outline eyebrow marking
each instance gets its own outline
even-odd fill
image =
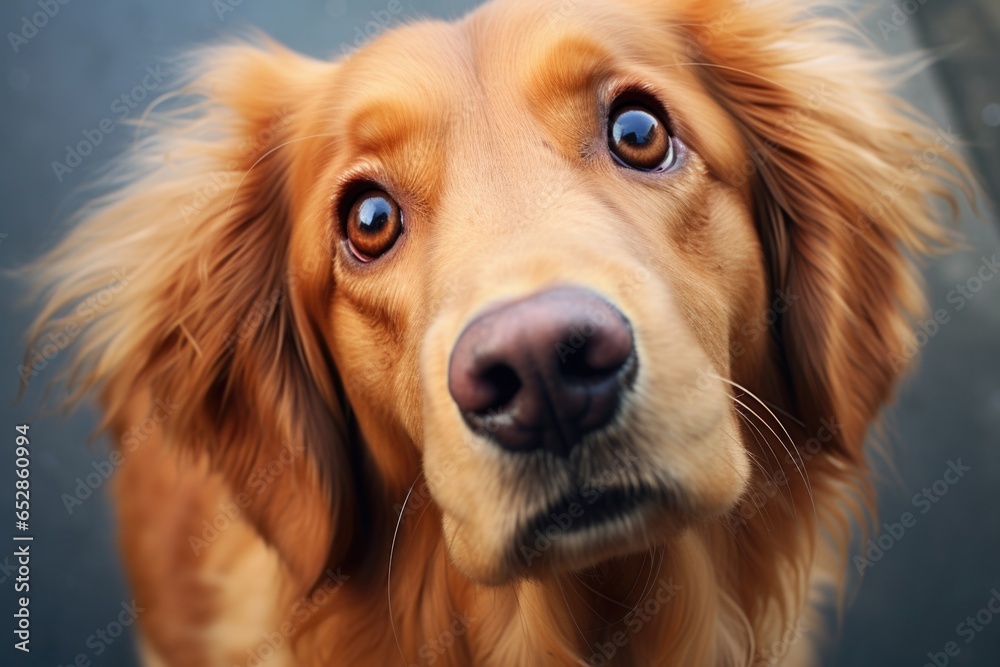
[[[533,106],[551,102],[553,97],[579,97],[594,89],[599,82],[609,77],[613,72],[614,55],[604,47],[581,35],[571,35],[562,38],[547,48],[542,56],[533,59],[529,69],[523,76],[524,89]]]
[[[393,151],[432,127],[432,120],[419,111],[420,106],[403,104],[397,97],[393,99],[377,99],[368,101],[348,115],[345,136],[349,138],[352,150],[357,153],[371,153],[382,154]]]

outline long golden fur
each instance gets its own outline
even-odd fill
[[[420,22],[390,32],[338,62],[315,61],[263,40],[219,46],[196,55],[189,83],[144,122],[149,130],[119,168],[114,188],[91,205],[64,241],[37,264],[48,297],[33,336],[39,346],[50,332],[81,328],[69,384],[75,397],[97,392],[107,431],[124,455],[115,490],[123,552],[139,606],[144,656],[150,665],[705,665],[810,664],[822,630],[813,611],[844,579],[850,534],[871,502],[863,441],[904,368],[911,320],[924,307],[911,260],[945,239],[932,200],[965,172],[937,131],[889,93],[893,64],[873,54],[845,22],[809,3],[786,0],[495,0],[455,23]],[[459,417],[446,383],[448,355],[464,325],[487,305],[557,284],[582,284],[611,300],[632,322],[642,366],[613,433],[589,442],[593,470],[670,482],[684,507],[654,513],[587,545],[510,542],[511,530],[545,494],[563,493],[572,477],[561,462],[519,466],[490,453]],[[609,95],[632,88],[661,101],[686,152],[682,168],[662,178],[623,170],[610,159],[603,129]],[[345,249],[337,201],[358,180],[377,182],[406,211],[406,233],[387,256],[362,266]],[[128,277],[92,318],[73,307],[108,286],[114,275]],[[152,414],[156,427],[136,440],[134,428]]]

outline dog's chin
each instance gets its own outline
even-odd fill
[[[581,571],[615,558],[644,552],[668,542],[681,531],[686,523],[685,517],[660,499],[645,499],[621,508],[620,512],[597,521],[578,527],[554,520],[543,525],[536,524],[523,533],[507,557],[508,569],[515,578],[536,579],[544,578],[556,573]]]
[[[504,543],[491,550],[471,536],[467,535],[445,516],[444,533],[453,562],[466,577],[479,584],[497,586],[510,584],[520,580],[542,580],[562,573],[583,571],[613,559],[644,553],[655,547],[666,545],[698,518],[688,511],[678,507],[669,494],[643,494],[604,506],[598,500],[589,508],[590,515],[568,505],[553,508],[546,517],[537,517],[521,524]]]

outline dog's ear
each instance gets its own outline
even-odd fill
[[[879,56],[844,22],[810,13],[810,3],[706,1],[691,4],[696,13],[692,59],[705,83],[738,125],[751,159],[733,180],[751,189],[761,234],[772,270],[774,288],[785,290],[792,304],[778,325],[793,394],[808,431],[815,434],[823,419],[836,422],[834,449],[860,465],[865,434],[912,355],[913,320],[925,307],[911,258],[931,251],[949,239],[937,222],[936,196],[955,206],[947,185],[968,183],[968,173],[957,156],[959,147],[949,128],[935,128],[892,95],[891,63]]]
[[[294,252],[293,224],[297,202],[291,191],[298,137],[306,132],[299,116],[317,88],[331,76],[334,65],[308,59],[273,45],[236,44],[210,50],[196,57],[191,77],[168,108],[143,121],[150,130],[131,153],[109,191],[89,208],[67,239],[38,263],[43,284],[51,291],[35,333],[72,331],[78,356],[69,378],[75,395],[98,388],[110,430],[122,432],[141,392],[173,405],[162,429],[167,441],[207,458],[229,481],[237,505],[281,555],[299,584],[310,586],[328,561],[344,556],[356,525],[353,476],[335,370],[322,339],[332,274],[325,238],[313,240],[309,255]]]

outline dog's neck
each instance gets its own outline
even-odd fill
[[[433,507],[425,515],[402,526],[393,552],[391,589],[383,576],[351,576],[298,636],[299,653],[303,656],[327,656],[315,664],[359,664],[380,655],[379,664],[516,665],[715,665],[746,664],[758,645],[781,628],[780,613],[755,586],[772,587],[787,565],[772,559],[756,558],[736,543],[731,526],[720,524],[707,528],[691,529],[665,547],[619,559],[582,572],[548,576],[493,588],[470,583],[448,559]],[[787,602],[796,609],[803,600]]]

